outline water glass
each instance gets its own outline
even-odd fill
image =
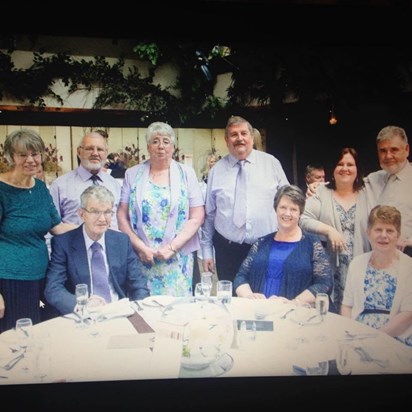
[[[203,290],[204,297],[209,298],[211,293],[213,282],[213,273],[211,272],[205,272],[201,273],[201,283]]]
[[[353,349],[352,345],[348,342],[343,340],[338,343],[338,350],[336,362],[337,368],[341,375],[348,375],[352,373],[352,363],[351,359],[353,355]]]
[[[223,304],[230,304],[232,296],[233,290],[232,282],[228,280],[219,280],[217,283],[217,299]]]
[[[89,297],[88,290],[88,285],[86,284],[78,284],[75,286],[76,304],[76,308],[79,312],[80,316],[80,323],[78,327],[83,329],[86,325],[84,321],[85,315],[86,305],[87,307]]]
[[[25,350],[30,346],[32,339],[32,334],[33,324],[31,319],[29,318],[19,318],[21,319],[17,319],[15,328],[17,337],[18,343],[21,348]]]
[[[329,308],[329,298],[328,294],[324,293],[317,293],[316,296],[315,305],[317,313],[321,320],[324,320],[324,315],[325,317],[328,312]]]
[[[195,285],[194,294],[195,298],[198,300],[204,300],[208,297],[206,295],[205,297],[203,286],[201,282],[200,282]]]

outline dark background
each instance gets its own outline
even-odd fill
[[[142,3],[98,4],[85,11],[83,4],[59,3],[39,5],[36,1],[27,5],[7,3],[3,5],[1,33],[9,33],[111,37],[161,38],[221,41],[228,39],[245,42],[261,42],[288,47],[315,46],[356,47],[360,50],[378,46],[383,48],[382,62],[390,61],[393,53],[400,47],[410,47],[411,6],[409,1],[379,1],[281,2],[269,1],[193,1],[188,4],[174,1]],[[3,409],[20,411],[29,409],[63,411],[69,410],[152,411],[255,410],[287,408],[294,410],[310,410],[320,407],[325,410],[382,410],[410,404],[411,375],[376,376],[322,377],[290,377],[193,379],[55,384],[49,385],[21,385],[0,387],[0,400]],[[377,170],[375,138],[379,130],[388,124],[398,124],[412,134],[412,105],[409,96],[392,101],[364,102],[360,105],[342,107],[338,115],[338,125],[329,126],[327,112],[322,105],[287,105],[277,112],[263,112],[245,111],[244,115],[257,127],[266,129],[268,151],[280,159],[288,176],[292,176],[291,153],[296,145],[300,171],[308,160],[321,160],[337,147],[355,146],[360,152],[367,170]],[[42,124],[41,114],[16,114],[19,118],[5,119],[4,123],[24,124],[23,117],[34,124]],[[66,117],[65,122],[75,124],[84,120]],[[195,127],[225,127],[221,118],[218,126],[204,124]],[[48,117],[43,124],[51,124]]]

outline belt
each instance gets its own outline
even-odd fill
[[[360,315],[367,314],[377,313],[380,314],[389,314],[390,312],[391,311],[380,309],[364,309],[361,313]]]
[[[219,233],[220,232],[215,231],[215,236],[219,238],[219,242],[220,241],[228,245],[246,245],[251,246],[251,244],[245,242],[241,243],[240,243],[233,241],[229,240]]]

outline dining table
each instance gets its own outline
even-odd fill
[[[254,377],[293,376],[305,376],[314,374],[337,375],[344,373],[355,375],[408,374],[412,373],[412,348],[384,333],[349,318],[329,312],[323,317],[318,315],[315,308],[305,308],[306,312],[291,303],[271,299],[265,300],[232,297],[231,302],[225,305],[219,304],[230,318],[233,328],[228,335],[220,356],[208,366],[198,369],[188,369],[182,366],[182,334],[172,325],[165,327],[163,312],[183,299],[170,296],[152,296],[136,302],[125,299],[108,304],[97,317],[87,317],[86,327],[81,327],[77,314],[73,313],[36,324],[32,327],[33,341],[32,348],[19,348],[15,329],[11,329],[0,334],[0,385],[65,382],[83,382],[162,379]],[[338,360],[342,355],[342,346],[351,348],[350,371],[339,368]],[[15,365],[10,368],[4,367],[14,361]],[[319,371],[319,365],[327,368]],[[217,298],[210,297],[214,304]],[[185,299],[196,300],[192,297]]]

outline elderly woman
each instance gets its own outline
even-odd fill
[[[174,161],[172,157],[175,146],[175,133],[171,126],[162,122],[155,122],[148,126],[146,134],[147,147],[150,158],[143,163],[126,169],[117,216],[120,230],[129,235],[134,248],[140,259],[139,268],[147,277],[151,295],[165,294],[175,296],[186,296],[192,294],[192,282],[194,259],[193,254],[199,247],[198,231],[204,220],[204,203],[202,193],[194,169]]]
[[[27,317],[31,318],[34,324],[41,320],[40,302],[43,293],[45,277],[48,261],[48,251],[45,240],[45,236],[49,231],[54,235],[73,229],[75,225],[62,223],[48,190],[44,182],[35,178],[42,162],[42,156],[45,150],[45,145],[38,133],[32,130],[23,129],[13,132],[7,136],[4,146],[5,154],[10,169],[4,173],[0,174],[0,332],[13,328],[18,318]]]
[[[384,205],[378,205],[371,210],[368,221],[367,234],[373,251],[358,256],[353,259],[349,266],[342,304],[341,314],[380,330],[412,347],[412,258],[403,253],[397,249],[397,242],[401,235],[401,214],[395,207]]]
[[[239,297],[245,297],[254,299],[279,298],[290,300],[299,305],[306,303],[314,304],[317,293],[321,292],[329,294],[332,288],[332,272],[328,258],[318,236],[303,232],[299,226],[299,220],[304,210],[306,198],[301,189],[293,185],[285,185],[280,188],[275,195],[274,206],[278,221],[278,231],[265,236],[254,243],[247,257],[242,264],[234,280],[234,289]],[[333,306],[329,309],[333,311]]]

